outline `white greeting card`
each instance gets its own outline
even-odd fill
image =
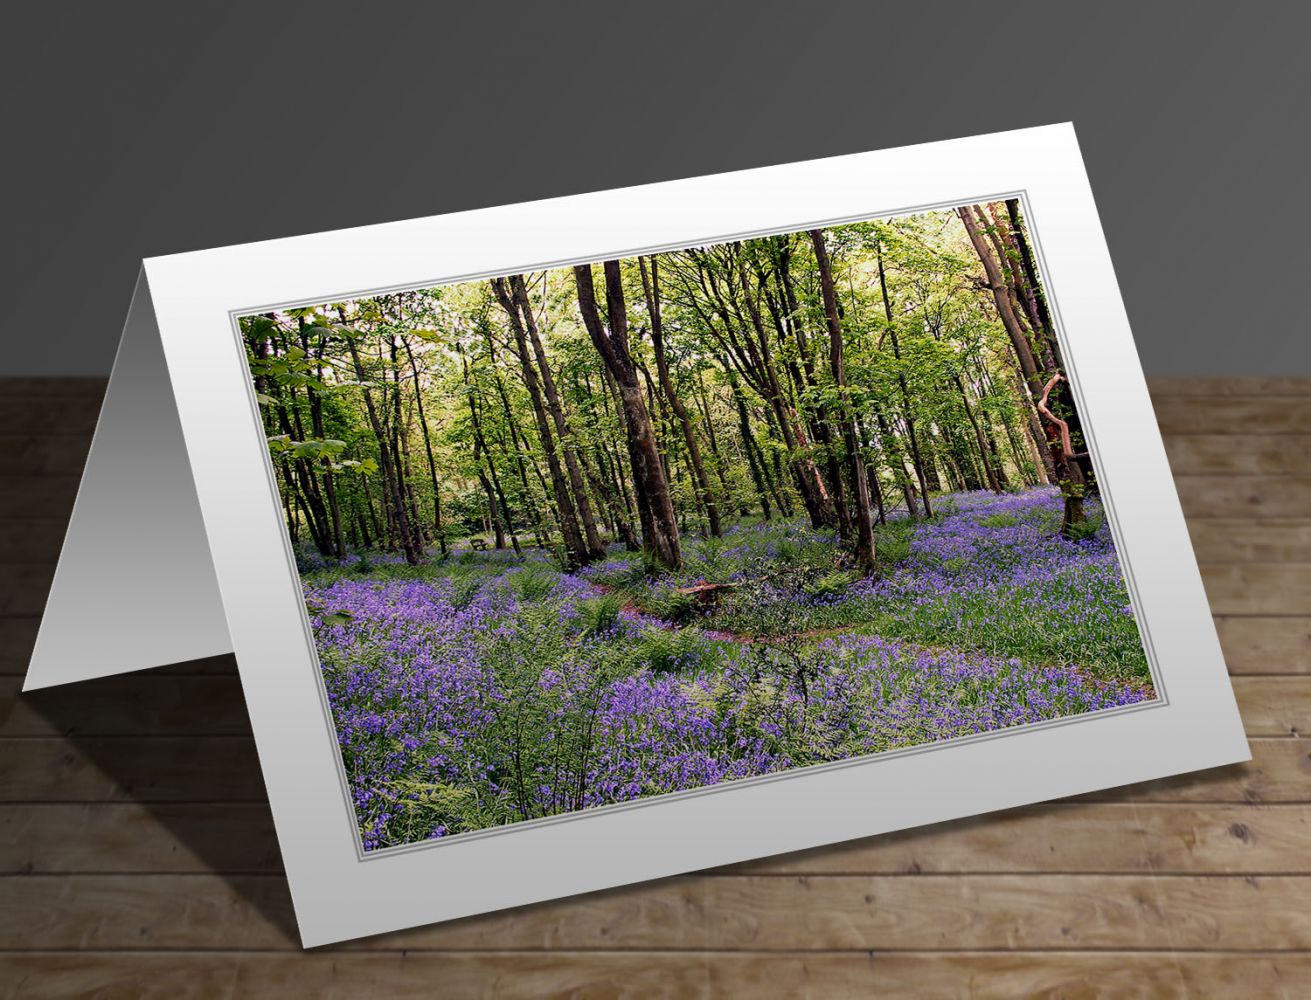
[[[1072,127],[1053,126],[145,260],[26,685],[28,689],[235,650],[303,940],[307,946],[703,868],[1248,759],[1245,741]]]

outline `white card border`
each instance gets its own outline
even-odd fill
[[[308,946],[704,868],[1247,759],[1248,749],[1073,130],[1065,124],[150,259],[145,267],[303,941]],[[752,781],[544,823],[361,859],[354,821],[341,796],[337,741],[324,722],[314,651],[306,640],[299,579],[286,554],[285,530],[271,503],[266,450],[232,316],[269,303],[327,301],[353,290],[417,287],[654,247],[685,245],[726,233],[788,231],[823,220],[875,216],[915,206],[965,202],[989,192],[1025,191],[1080,401],[1104,483],[1112,485],[1118,539],[1169,702],[1081,719],[1078,725],[1033,727],[786,775],[788,781]]]

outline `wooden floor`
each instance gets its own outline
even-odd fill
[[[268,995],[909,997],[914,996],[1311,996],[1311,379],[1155,381],[1153,394],[1253,751],[1253,762],[1238,766],[303,953],[297,944],[285,880],[233,660],[225,657],[24,696],[18,694],[103,389],[101,382],[9,380],[0,391],[0,996]]]

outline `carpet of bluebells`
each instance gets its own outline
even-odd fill
[[[894,521],[878,529],[879,575],[864,580],[842,566],[833,537],[794,523],[739,525],[719,539],[685,539],[687,566],[678,576],[651,578],[638,557],[615,549],[607,560],[574,573],[561,572],[547,552],[463,552],[413,568],[383,555],[354,557],[341,566],[301,566],[328,695],[365,847],[370,850],[1143,701],[1156,697],[1113,546],[1095,501],[1088,505],[1098,529],[1077,542],[1059,536],[1060,497],[1050,488],[1012,494],[968,493],[941,497],[932,522]],[[711,603],[686,590],[702,583],[720,584]]]

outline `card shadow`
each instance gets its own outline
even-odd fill
[[[81,757],[109,780],[109,791],[86,804],[135,803],[200,864],[184,866],[186,871],[200,870],[220,877],[294,946],[301,942],[233,655],[226,655],[24,693],[20,699],[75,750],[66,763]],[[153,870],[184,870],[167,864]]]

